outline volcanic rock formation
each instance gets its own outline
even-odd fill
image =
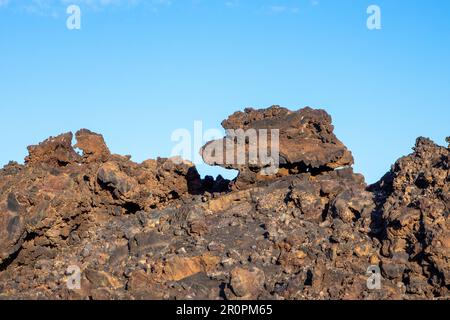
[[[343,144],[333,133],[333,127],[331,123],[331,117],[323,110],[314,110],[308,107],[295,112],[275,105],[265,110],[247,109],[243,112],[236,112],[221,124],[228,132],[241,129],[244,133],[248,130],[279,130],[279,136],[278,149],[279,153],[279,170],[277,175],[268,175],[270,180],[281,176],[305,172],[319,173],[332,170],[341,167],[350,166],[354,163],[352,155]],[[238,163],[237,159],[227,159],[227,153],[220,150],[224,146],[225,148],[231,144],[231,148],[235,149],[234,156],[239,153],[235,134],[229,134],[223,139],[210,142],[203,148],[201,153],[205,162],[210,165],[220,165],[226,168],[239,170],[240,174],[235,184],[239,187],[255,183],[260,180],[267,180],[266,175],[260,173],[267,164],[263,162],[249,163],[249,152],[251,141],[245,135],[245,157],[247,161],[243,164]],[[268,137],[268,146],[272,141]],[[216,153],[220,153],[218,162]],[[257,146],[258,141],[252,141]],[[267,150],[268,155],[272,150]]]
[[[222,123],[225,129],[279,129],[280,167],[276,175],[261,175],[264,164],[217,163],[206,151],[212,146],[234,141],[233,137],[211,142],[200,151],[207,163],[240,170],[238,178],[231,182],[219,177],[201,179],[193,164],[173,159],[149,160],[137,165],[127,157],[111,154],[101,135],[83,129],[76,133],[77,144],[72,147],[72,133],[67,133],[30,147],[24,166],[11,162],[0,171],[0,299],[368,299],[449,299],[450,201],[450,148],[441,147],[424,138],[419,138],[412,154],[399,160],[378,183],[367,187],[363,176],[352,172],[353,156],[334,134],[330,116],[325,111],[306,108],[295,112],[275,106],[264,110],[249,109],[236,113]],[[373,267],[381,270],[381,286],[378,290],[368,285]],[[81,287],[73,289],[66,284],[73,276],[74,266],[81,271]],[[81,155],[73,147],[83,150]]]

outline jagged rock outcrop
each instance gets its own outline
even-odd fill
[[[267,165],[261,162],[219,165],[240,170],[240,176],[232,183],[220,177],[201,179],[192,163],[167,159],[149,160],[137,165],[127,157],[111,154],[102,136],[85,129],[76,133],[77,144],[72,146],[72,134],[63,134],[30,148],[24,166],[12,162],[0,170],[0,299],[231,299],[449,299],[449,213],[450,203],[449,148],[439,147],[428,139],[418,138],[414,153],[399,160],[380,182],[368,188],[362,175],[353,173],[351,152],[334,136],[330,116],[324,111],[307,108],[294,112],[277,106],[264,110],[247,109],[244,113],[236,113],[222,124],[227,129],[279,129],[280,167],[276,175],[261,174]],[[382,277],[380,289],[368,288],[368,267],[380,268]],[[81,287],[74,289],[66,286],[74,266],[81,271]],[[207,163],[216,164],[206,153],[208,145],[201,151]],[[251,141],[244,141],[248,152]]]
[[[333,133],[334,128],[331,122],[331,117],[323,110],[315,110],[308,107],[294,112],[278,106],[273,106],[264,110],[247,109],[243,112],[237,112],[222,123],[228,134],[224,139],[210,142],[202,149],[201,153],[205,162],[211,165],[219,165],[226,168],[239,170],[240,174],[235,184],[241,188],[259,181],[276,178],[281,176],[309,171],[315,173],[332,170],[340,167],[351,166],[353,162],[353,155]],[[267,140],[267,155],[271,155],[272,130],[278,130],[279,163],[277,175],[265,175],[261,172],[269,164],[263,161],[251,162],[250,151],[252,143],[262,150],[261,139]],[[241,138],[245,153],[245,163],[239,162],[237,157],[242,153],[239,148],[239,138]],[[257,138],[252,141],[251,134],[248,130],[256,130]],[[225,148],[233,150],[231,155],[225,151],[221,152]],[[242,133],[235,131],[240,129]]]
[[[434,296],[447,296],[450,283],[450,222],[449,218],[450,208],[450,150],[436,145],[431,140],[424,138],[418,138],[412,154],[398,160],[389,173],[377,184],[371,188],[378,197],[378,201],[385,225],[384,233],[380,235],[383,242],[381,254],[384,274],[386,278],[405,283],[407,293],[421,295],[430,298]]]
[[[150,160],[140,164],[132,163],[129,158],[110,154],[101,136],[85,129],[76,133],[78,141],[77,147],[83,150],[83,155],[77,154],[71,145],[73,135],[69,133],[50,138],[39,145],[29,147],[29,155],[25,160],[25,165],[10,163],[1,171],[0,190],[0,263],[5,263],[22,249],[24,244],[37,237],[44,237],[45,241],[40,245],[50,247],[76,234],[76,229],[80,227],[99,211],[112,215],[133,214],[140,210],[148,210],[163,207],[167,203],[185,196],[201,187],[201,180],[194,166],[188,162],[177,164],[169,159]]]

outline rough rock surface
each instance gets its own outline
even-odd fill
[[[233,182],[209,177],[202,180],[192,164],[168,159],[149,160],[137,165],[127,157],[111,154],[102,136],[84,129],[75,134],[78,143],[72,148],[72,133],[64,134],[30,147],[24,166],[11,162],[0,171],[0,299],[371,299],[449,299],[450,193],[450,149],[436,145],[428,139],[419,138],[412,154],[399,160],[377,184],[367,187],[363,176],[353,173],[351,152],[334,136],[330,116],[324,111],[307,108],[294,112],[277,106],[264,110],[249,109],[233,115],[223,123],[225,128],[275,128],[280,130],[281,167],[277,175],[262,178],[258,165],[229,166],[240,170],[240,176]],[[372,289],[367,286],[371,265],[381,269],[381,289]],[[81,270],[81,288],[72,290],[66,285],[74,266]],[[74,147],[83,151],[80,155]]]
[[[247,133],[249,129],[261,130],[279,130],[279,168],[279,174],[274,176],[270,175],[269,179],[284,175],[306,172],[320,173],[324,171],[329,171],[340,167],[351,166],[353,162],[352,154],[333,133],[334,128],[331,123],[331,117],[323,110],[315,110],[308,107],[294,112],[278,106],[273,106],[267,109],[257,110],[249,108],[242,112],[237,112],[222,123],[228,134],[224,139],[210,142],[202,149],[202,155],[205,162],[211,165],[220,165],[226,168],[239,170],[240,174],[235,184],[240,187],[268,179],[260,173],[264,167],[264,162],[250,163],[249,150],[249,138],[242,142],[246,144],[246,164],[239,163],[236,156],[232,159],[227,159],[227,153],[221,151],[218,162],[216,151],[220,152],[221,146],[227,147],[227,142],[238,145],[235,135],[230,135],[230,130],[242,130]],[[269,145],[271,140],[269,131],[266,135]],[[235,146],[235,155],[239,154],[239,148]],[[270,155],[269,146],[266,154]],[[254,144],[259,143],[255,139]]]
[[[384,227],[380,234],[383,246],[381,251],[384,276],[389,279],[403,282],[406,286],[407,293],[429,297],[438,296],[448,296],[448,290],[450,286],[450,222],[449,218],[450,208],[450,150],[436,145],[430,140],[425,138],[418,138],[414,149],[414,153],[397,161],[390,172],[377,184],[371,188],[376,195],[379,212],[383,214]]]

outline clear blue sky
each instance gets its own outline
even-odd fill
[[[337,135],[354,153],[356,160],[355,170],[364,173],[369,182],[374,182],[386,172],[397,158],[410,152],[417,136],[427,136],[442,144],[450,132],[450,1],[436,0],[317,0],[259,0],[179,0],[129,1],[123,0],[41,1],[0,0],[0,166],[12,159],[21,162],[27,153],[26,146],[41,141],[49,136],[85,127],[103,134],[113,153],[132,154],[134,161],[169,155],[174,144],[169,138],[174,129],[183,128],[193,130],[194,120],[203,120],[205,128],[218,128],[222,120],[235,111],[249,106],[264,107],[276,104],[296,109],[307,105],[326,109],[333,117]],[[69,3],[78,3],[82,11],[82,30],[67,30],[65,9]],[[380,5],[382,12],[382,30],[369,31],[366,27],[366,8],[372,4]],[[220,171],[200,166],[201,173],[216,173]]]

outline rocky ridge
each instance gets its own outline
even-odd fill
[[[449,299],[450,213],[450,147],[442,147],[425,138],[418,138],[412,154],[398,160],[387,174],[376,184],[367,187],[363,176],[352,172],[352,154],[334,134],[330,116],[325,111],[306,108],[296,111],[274,106],[263,110],[248,109],[236,113],[222,123],[225,129],[279,129],[280,153],[280,169],[276,175],[262,176],[260,164],[227,164],[222,166],[239,170],[239,176],[233,181],[209,177],[202,179],[191,162],[160,158],[136,164],[129,157],[111,154],[102,136],[85,129],[74,134],[78,144],[72,146],[72,133],[50,138],[36,146],[31,146],[24,165],[11,162],[0,171],[0,299],[370,299]],[[381,289],[369,289],[367,269],[373,265],[381,270]],[[73,291],[67,287],[71,265],[81,270],[81,287]],[[224,141],[209,142],[201,151],[206,163],[217,165],[205,151],[210,146]]]

